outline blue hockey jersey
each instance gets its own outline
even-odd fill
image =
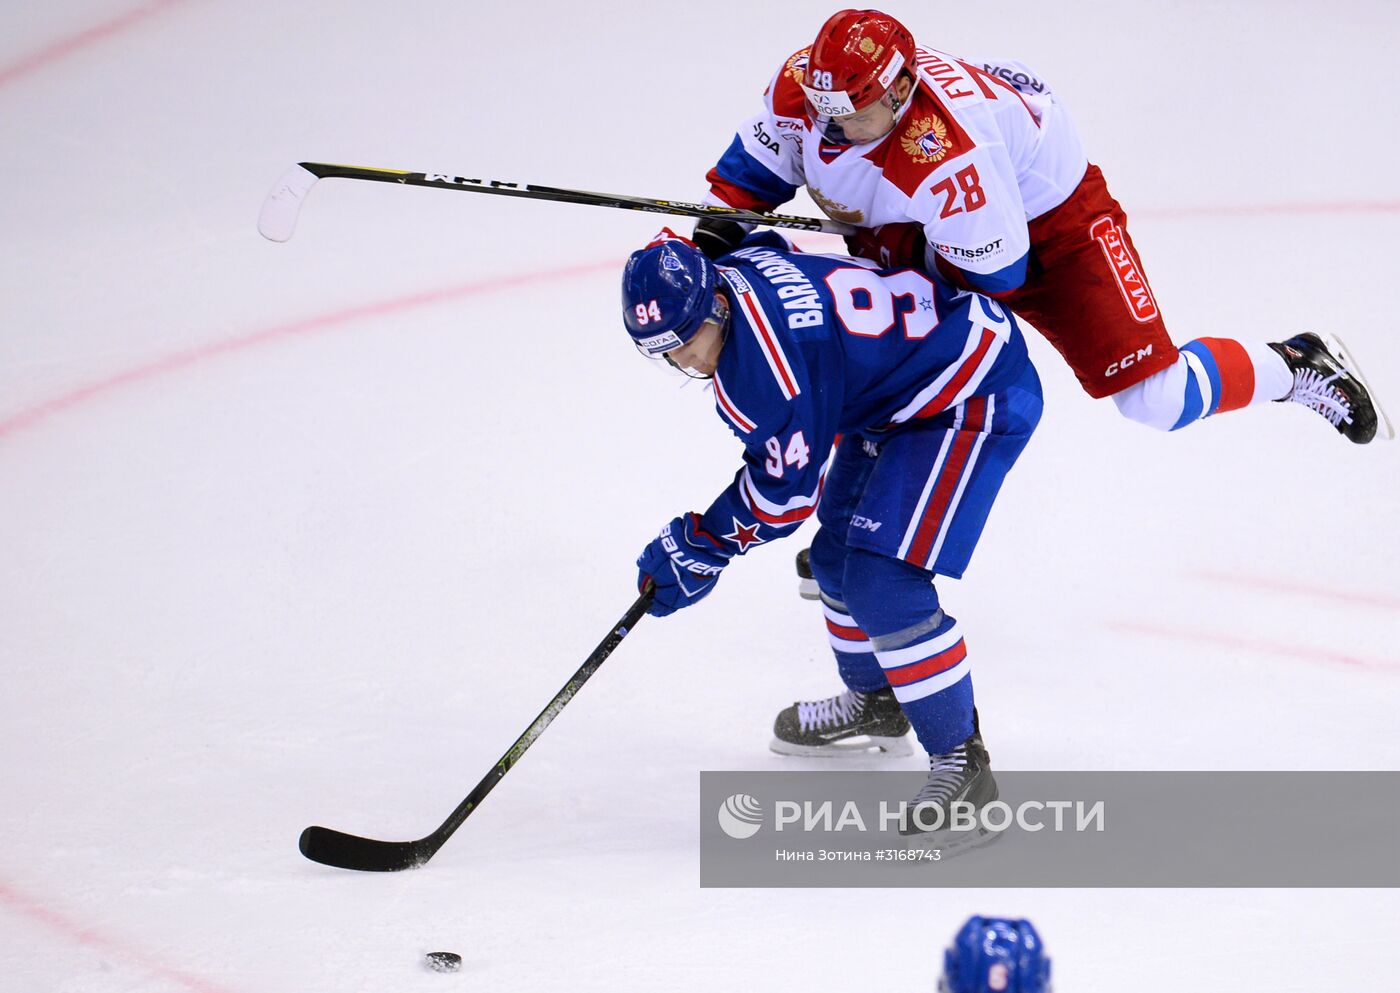
[[[753,236],[717,263],[733,317],[712,384],[717,412],[745,445],[744,463],[732,482],[703,515],[702,526],[734,553],[793,531],[815,511],[833,444],[840,435],[855,432],[876,439],[949,410],[972,397],[991,395],[1018,382],[1028,364],[1025,341],[1012,313],[984,296],[945,288],[914,268],[883,271],[860,259],[793,252],[779,235],[767,232]]]

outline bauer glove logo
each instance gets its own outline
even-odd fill
[[[672,564],[678,573],[683,571],[699,576],[717,576],[722,570],[723,566],[707,563],[692,557],[680,547],[671,533],[671,528],[668,524],[661,534],[663,548],[667,553]]]

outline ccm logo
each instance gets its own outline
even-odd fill
[[[1106,369],[1105,376],[1110,377],[1136,364],[1151,355],[1153,345],[1149,345],[1125,356],[1111,365]]]

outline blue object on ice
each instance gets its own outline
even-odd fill
[[[939,993],[1050,993],[1051,964],[1037,931],[1028,920],[972,916],[956,934],[952,946],[945,951],[943,975],[939,984]]]

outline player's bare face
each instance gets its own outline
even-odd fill
[[[912,87],[908,79],[901,77],[892,89],[886,92],[881,99],[852,114],[832,117],[832,122],[838,125],[848,141],[853,144],[862,144],[881,139],[893,129],[897,110],[908,97]]]
[[[724,330],[718,322],[706,321],[691,339],[684,346],[665,352],[665,357],[676,366],[697,378],[711,378],[715,373],[724,341]]]
[[[853,144],[861,144],[880,139],[892,129],[894,120],[889,95],[887,94],[881,100],[853,114],[833,117],[833,122],[839,125],[846,138]]]

